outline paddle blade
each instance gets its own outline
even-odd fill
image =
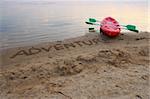
[[[134,25],[127,25],[126,28],[131,31],[139,33],[138,32],[140,31],[136,30],[136,26]]]
[[[93,28],[89,28],[89,32],[95,32],[95,29]]]
[[[139,31],[135,29],[128,29],[128,30],[138,33]]]
[[[89,21],[92,22],[97,22],[97,20],[93,18],[89,18]]]
[[[94,28],[89,28],[89,30],[94,30]]]
[[[130,30],[131,28],[131,30],[135,30],[136,28],[136,26],[132,25],[127,25],[126,28]]]
[[[87,22],[84,23],[88,24],[93,25],[93,23]]]

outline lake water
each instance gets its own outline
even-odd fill
[[[0,40],[1,44],[0,49],[4,49],[13,47],[24,46],[34,44],[38,44],[43,42],[47,42],[65,39],[84,35],[88,32],[88,28],[89,26],[85,24],[86,19],[93,17],[98,19],[101,20],[106,17],[109,16],[113,17],[121,23],[119,24],[133,24],[137,25],[140,31],[149,31],[148,24],[148,1],[136,2],[81,2],[48,2],[44,1],[46,2],[1,2],[0,5]]]

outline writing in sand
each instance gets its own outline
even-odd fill
[[[30,48],[25,50],[25,49],[20,50],[18,51],[9,58],[15,58],[21,56],[29,56],[41,53],[42,52],[48,52],[52,51],[52,49],[57,51],[60,50],[68,49],[72,48],[76,48],[77,46],[81,47],[86,45],[90,46],[96,44],[100,41],[98,38],[94,38],[94,39],[82,41],[77,41],[70,43],[63,43],[65,44],[60,43],[52,45],[51,45],[44,47],[33,47],[33,46]]]

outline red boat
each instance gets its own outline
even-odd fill
[[[119,24],[116,20],[111,17],[106,17],[106,18],[102,20],[100,28],[101,32],[106,35],[110,37],[115,37],[119,35],[121,31],[120,25]]]

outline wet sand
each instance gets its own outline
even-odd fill
[[[91,33],[84,36],[65,40],[56,42],[44,43],[37,45],[9,49],[1,52],[1,60],[0,83],[0,95],[1,99],[149,99],[149,95],[148,91],[149,87],[149,45],[148,45],[150,37],[148,32],[142,32],[138,34],[130,32],[132,33],[123,33],[118,37],[111,39],[105,38],[95,33]]]

